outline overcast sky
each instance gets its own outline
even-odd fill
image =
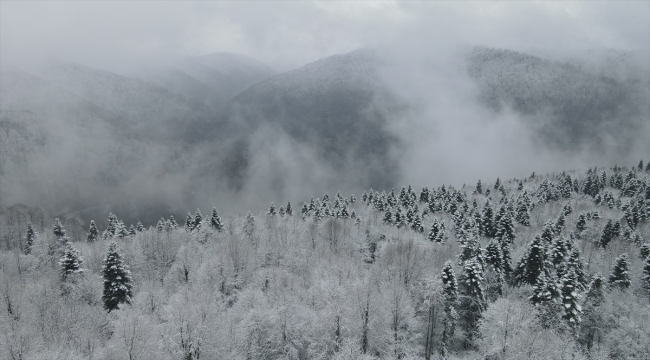
[[[0,1],[0,58],[3,63],[27,64],[53,58],[125,73],[135,67],[161,65],[183,57],[221,51],[243,53],[267,63],[279,71],[288,70],[325,56],[349,51],[364,46],[410,46],[429,49],[432,54],[450,44],[495,46],[519,50],[542,49],[559,50],[599,48],[616,48],[641,51],[646,57],[650,43],[650,1],[572,2],[555,1],[541,2],[441,2],[342,2],[265,1],[225,2],[162,2],[148,1],[128,2]]]

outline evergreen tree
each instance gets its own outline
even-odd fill
[[[498,216],[499,221],[496,225],[496,229],[495,238],[501,242],[513,243],[515,238],[514,229],[514,225],[509,211],[504,206],[500,208]]]
[[[288,216],[292,216],[293,209],[292,211],[292,209],[290,201],[289,203],[288,201],[285,211]]]
[[[276,215],[276,211],[273,202],[272,202],[269,209],[267,213],[272,216]],[[325,197],[323,200],[323,204],[327,204],[325,202]],[[327,195],[328,194],[324,195],[327,196]]]
[[[170,215],[170,216],[169,220],[168,220],[170,224],[172,229],[177,229],[178,227],[178,225],[173,215]]]
[[[476,187],[474,191],[474,194],[481,194],[483,193],[482,186],[480,178],[477,183]]]
[[[223,230],[223,225],[220,217],[218,214],[216,207],[213,207],[212,213],[210,221],[210,226],[214,229],[220,232]]]
[[[534,286],[537,280],[537,279],[544,270],[545,266],[545,246],[541,237],[538,234],[529,245],[524,255],[517,265],[514,271],[514,283],[517,287],[523,284],[527,284]]]
[[[530,217],[528,205],[524,199],[520,198],[517,202],[516,213],[516,221],[522,225],[526,226],[530,226]]]
[[[420,204],[421,203],[428,203],[429,201],[429,191],[428,187],[425,186],[421,191],[419,199]]]
[[[502,295],[503,285],[505,278],[505,272],[503,260],[503,255],[501,247],[498,241],[494,239],[492,239],[486,248],[486,253],[485,260],[495,277],[495,282],[489,286],[487,290],[488,298],[493,300]]]
[[[562,304],[564,308],[564,313],[562,317],[568,322],[570,327],[574,329],[580,324],[582,309],[579,303],[580,296],[579,293],[579,286],[575,273],[572,271],[568,271],[561,280],[561,294]]]
[[[136,229],[138,232],[142,232],[144,231],[144,227],[142,223],[139,220],[136,225]]]
[[[617,287],[622,290],[629,288],[631,281],[630,282],[629,265],[628,254],[623,253],[616,259],[613,270],[609,278],[609,283],[611,287]]]
[[[578,218],[578,220],[576,224],[576,228],[578,232],[581,232],[585,230],[586,228],[586,217],[584,213],[581,213]]]
[[[496,190],[498,190],[501,185],[501,182],[499,178],[498,177],[495,183],[494,188]]]
[[[432,225],[431,229],[428,235],[428,239],[431,241],[439,243],[443,243],[445,239],[446,233],[445,235],[445,230],[444,223],[440,222],[436,219],[434,219]]]
[[[59,262],[61,269],[62,276],[64,280],[69,276],[74,274],[78,274],[82,272],[81,265],[84,263],[78,252],[71,244],[73,243],[67,242],[63,255]]]
[[[157,225],[157,231],[159,232],[163,232],[165,229],[164,220],[165,222],[164,218],[162,218],[158,220]]]
[[[483,224],[482,228],[485,236],[490,237],[494,237],[496,232],[496,228],[493,222],[494,220],[494,216],[493,211],[490,205],[489,201],[487,201],[484,207],[482,216]]]
[[[533,285],[533,295],[528,298],[532,304],[536,306],[545,305],[555,301],[560,295],[561,290],[559,289],[552,276],[549,276],[546,271],[543,271],[538,277]]]
[[[94,221],[95,220],[91,220],[89,230],[87,236],[87,242],[93,242],[97,240],[99,236],[99,232]]]
[[[130,236],[135,236],[137,232],[135,227],[131,224],[128,230]]]
[[[25,238],[26,240],[24,250],[24,254],[26,255],[30,254],[33,248],[33,245],[36,234],[34,230],[33,226],[31,222],[28,222],[27,230]]]
[[[649,256],[650,256],[650,243],[644,243],[640,248],[640,255],[643,260]]]
[[[642,279],[642,284],[643,288],[648,296],[650,297],[650,256],[646,256],[644,263]]]
[[[479,321],[481,317],[481,313],[486,309],[486,302],[482,287],[483,279],[483,273],[482,266],[477,259],[471,259],[464,264],[463,275],[460,284],[461,304],[461,323],[466,335],[466,345],[471,345],[473,341],[479,334],[478,329]]]
[[[550,245],[551,245],[554,239],[555,227],[553,223],[549,219],[545,224],[542,231],[541,238],[544,242],[545,244]]]
[[[309,213],[309,209],[307,204],[306,203],[302,205],[301,211],[301,215],[304,219]]]
[[[121,239],[127,238],[129,235],[128,231],[123,222],[121,221],[119,221],[116,227],[116,235]]]
[[[66,232],[63,225],[62,224],[59,219],[60,218],[56,218],[53,227],[53,232],[54,236],[58,238],[59,240],[65,237],[66,236]]]
[[[562,213],[561,213],[558,218],[554,226],[556,234],[560,234],[565,227],[565,215]]]
[[[383,219],[383,223],[386,224],[392,224],[392,215],[390,209],[387,209],[384,214]]]
[[[620,224],[618,222],[614,222],[610,219],[609,219],[602,231],[601,237],[598,244],[601,248],[606,248],[609,243],[616,237],[620,234]],[[619,224],[617,228],[616,224]]]
[[[458,308],[459,304],[458,295],[458,285],[451,261],[447,261],[444,266],[442,272],[442,276],[443,288],[442,292],[443,300],[443,330],[441,351],[444,357],[447,353],[447,349],[450,341],[453,337],[458,319]]]
[[[190,214],[189,210],[186,218],[185,227],[184,225],[185,230],[190,231],[194,230],[194,219],[191,213]]]
[[[197,210],[194,216],[193,223],[193,229],[197,229],[201,228],[203,220],[203,216],[199,208],[197,208]]]
[[[278,211],[278,214],[281,216],[279,217],[284,217],[285,213],[284,207],[281,206]],[[339,211],[337,209],[337,215],[340,215]]]
[[[104,308],[110,312],[118,308],[119,304],[125,303],[130,305],[132,293],[132,281],[130,272],[124,262],[116,243],[112,242],[109,246],[107,254],[103,261],[102,274],[104,286],[102,299],[104,303]]]

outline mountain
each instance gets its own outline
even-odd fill
[[[539,145],[557,147],[565,151],[575,151],[587,148],[594,151],[610,149],[612,143],[619,145],[615,151],[626,151],[638,138],[638,131],[646,126],[649,113],[647,104],[650,98],[650,82],[647,69],[636,67],[626,56],[612,57],[610,52],[606,58],[597,60],[592,56],[589,62],[576,59],[569,61],[552,60],[508,50],[479,47],[470,52],[468,59],[468,71],[479,87],[481,103],[497,113],[506,107],[510,108],[532,124],[541,140]]]
[[[255,132],[272,129],[285,135],[296,146],[309,148],[314,154],[315,160],[333,168],[341,178],[352,173],[350,181],[359,185],[364,184],[380,188],[391,187],[396,176],[396,162],[391,156],[391,149],[398,141],[385,127],[398,109],[400,104],[383,83],[378,73],[379,58],[372,50],[363,49],[344,54],[331,56],[279,75],[253,86],[242,92],[229,102],[222,118],[224,123],[237,127],[244,144],[240,148],[243,157],[253,156],[251,149]]]
[[[273,77],[277,73],[266,64],[244,55],[240,54],[221,52],[195,57],[189,57],[164,70],[150,73],[144,78],[170,91],[207,106],[214,110],[219,110],[221,106],[231,99],[240,92],[251,86]]]

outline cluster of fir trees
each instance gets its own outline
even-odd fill
[[[574,232],[567,232],[566,217],[574,211],[567,202],[557,218],[546,222],[541,232],[527,246],[524,254],[513,269],[511,265],[510,248],[514,243],[517,223],[522,227],[530,226],[530,210],[538,203],[547,203],[569,198],[574,194],[588,196],[596,200],[606,186],[602,179],[607,179],[607,175],[590,169],[582,183],[563,172],[552,180],[545,179],[530,194],[523,187],[524,180],[516,180],[518,195],[510,194],[498,178],[494,188],[500,198],[497,205],[479,181],[472,195],[483,195],[486,203],[480,208],[476,197],[470,202],[465,190],[442,186],[431,191],[425,186],[418,197],[411,187],[401,189],[400,194],[370,191],[363,194],[363,203],[380,212],[384,223],[399,228],[406,227],[417,233],[424,233],[423,219],[432,218],[427,238],[434,243],[443,243],[447,238],[445,223],[436,213],[451,219],[452,230],[462,249],[456,260],[463,271],[458,282],[450,260],[442,269],[444,315],[441,352],[446,355],[457,325],[464,331],[466,348],[472,347],[477,337],[482,312],[503,293],[505,286],[531,286],[529,301],[540,309],[543,325],[552,326],[559,317],[574,332],[589,333],[590,327],[580,325],[583,312],[590,314],[600,306],[608,288],[626,291],[632,283],[629,256],[622,253],[614,263],[605,287],[605,279],[597,274],[592,276],[585,271],[582,257],[575,241],[581,237],[588,220],[601,218],[597,212],[580,213]],[[647,179],[636,177],[637,168],[630,170],[625,177],[619,175],[623,170],[614,166],[611,178],[620,196],[613,205],[626,212],[622,219],[608,219],[598,243],[603,248],[621,236],[621,228],[628,232],[647,221],[649,190]],[[102,269],[104,281],[103,306],[109,311],[116,309],[120,303],[129,303],[132,292],[131,278],[114,241],[109,247]],[[61,251],[59,264],[64,282],[82,273],[83,260],[65,236],[65,230],[58,218],[53,226],[54,246],[50,246],[50,252]],[[304,220],[311,216],[316,222],[326,216],[334,218],[355,218],[360,221],[354,210],[348,213],[348,206],[356,201],[353,194],[349,200],[337,194],[332,203],[326,193],[322,200],[317,199],[303,205],[301,213]],[[195,215],[188,214],[185,229],[196,232],[207,221],[212,229],[222,231],[223,225],[215,207],[208,222],[198,209]],[[642,286],[650,294],[650,245],[640,243],[644,240],[635,232],[634,240],[640,247],[639,253],[644,260]],[[112,237],[123,238],[133,235],[114,214],[109,214],[109,224],[102,237],[106,239]],[[290,203],[276,213],[273,203],[268,212],[268,216],[291,216],[293,211]],[[171,231],[177,227],[172,217],[158,222],[158,231]],[[29,223],[24,252],[29,255],[36,234]],[[244,225],[244,232],[253,232],[254,219],[249,212]],[[96,241],[99,233],[92,220],[87,241]],[[638,213],[633,228],[626,214],[633,209]],[[485,249],[480,246],[482,238],[489,241]],[[143,231],[142,223],[134,231]],[[499,208],[495,215],[493,205]]]

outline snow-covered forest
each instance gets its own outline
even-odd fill
[[[437,183],[428,188],[369,189],[362,194],[317,194],[296,204],[283,202],[244,215],[222,214],[216,208],[192,210],[185,219],[163,218],[156,224],[125,224],[117,214],[108,214],[108,227],[99,229],[93,220],[89,224],[64,223],[30,207],[17,207],[3,213],[3,226],[10,227],[12,236],[3,239],[0,261],[0,356],[7,359],[422,359],[451,358],[528,359],[643,359],[650,355],[650,165],[638,165],[531,175],[520,179],[488,179],[458,188]]]

